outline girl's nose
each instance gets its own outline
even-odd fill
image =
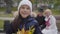
[[[28,11],[26,10],[28,9],[24,9],[24,12]]]

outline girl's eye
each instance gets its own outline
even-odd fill
[[[20,7],[23,9],[25,9],[25,7]]]
[[[29,10],[31,8],[26,8]]]

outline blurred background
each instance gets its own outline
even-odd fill
[[[0,0],[0,34],[4,34],[4,32],[8,24],[11,23],[11,22],[14,18],[14,12],[18,11],[17,10],[18,5],[21,0]],[[53,14],[55,17],[57,21],[58,32],[59,30],[60,31],[60,4],[60,0],[30,0],[33,4],[33,12],[34,12],[38,13],[37,9],[40,7],[45,8],[43,9],[50,8],[51,9]],[[59,32],[59,34],[60,34],[60,32]]]

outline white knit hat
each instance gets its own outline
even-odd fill
[[[28,0],[23,0],[19,3],[18,10],[19,12],[19,8],[22,6],[20,5],[28,5],[30,8],[32,14],[32,3]]]

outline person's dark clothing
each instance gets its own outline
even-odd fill
[[[36,18],[37,22],[38,20],[39,25],[41,28],[42,31],[46,26],[45,21],[45,17],[43,16],[39,16],[39,14]]]

